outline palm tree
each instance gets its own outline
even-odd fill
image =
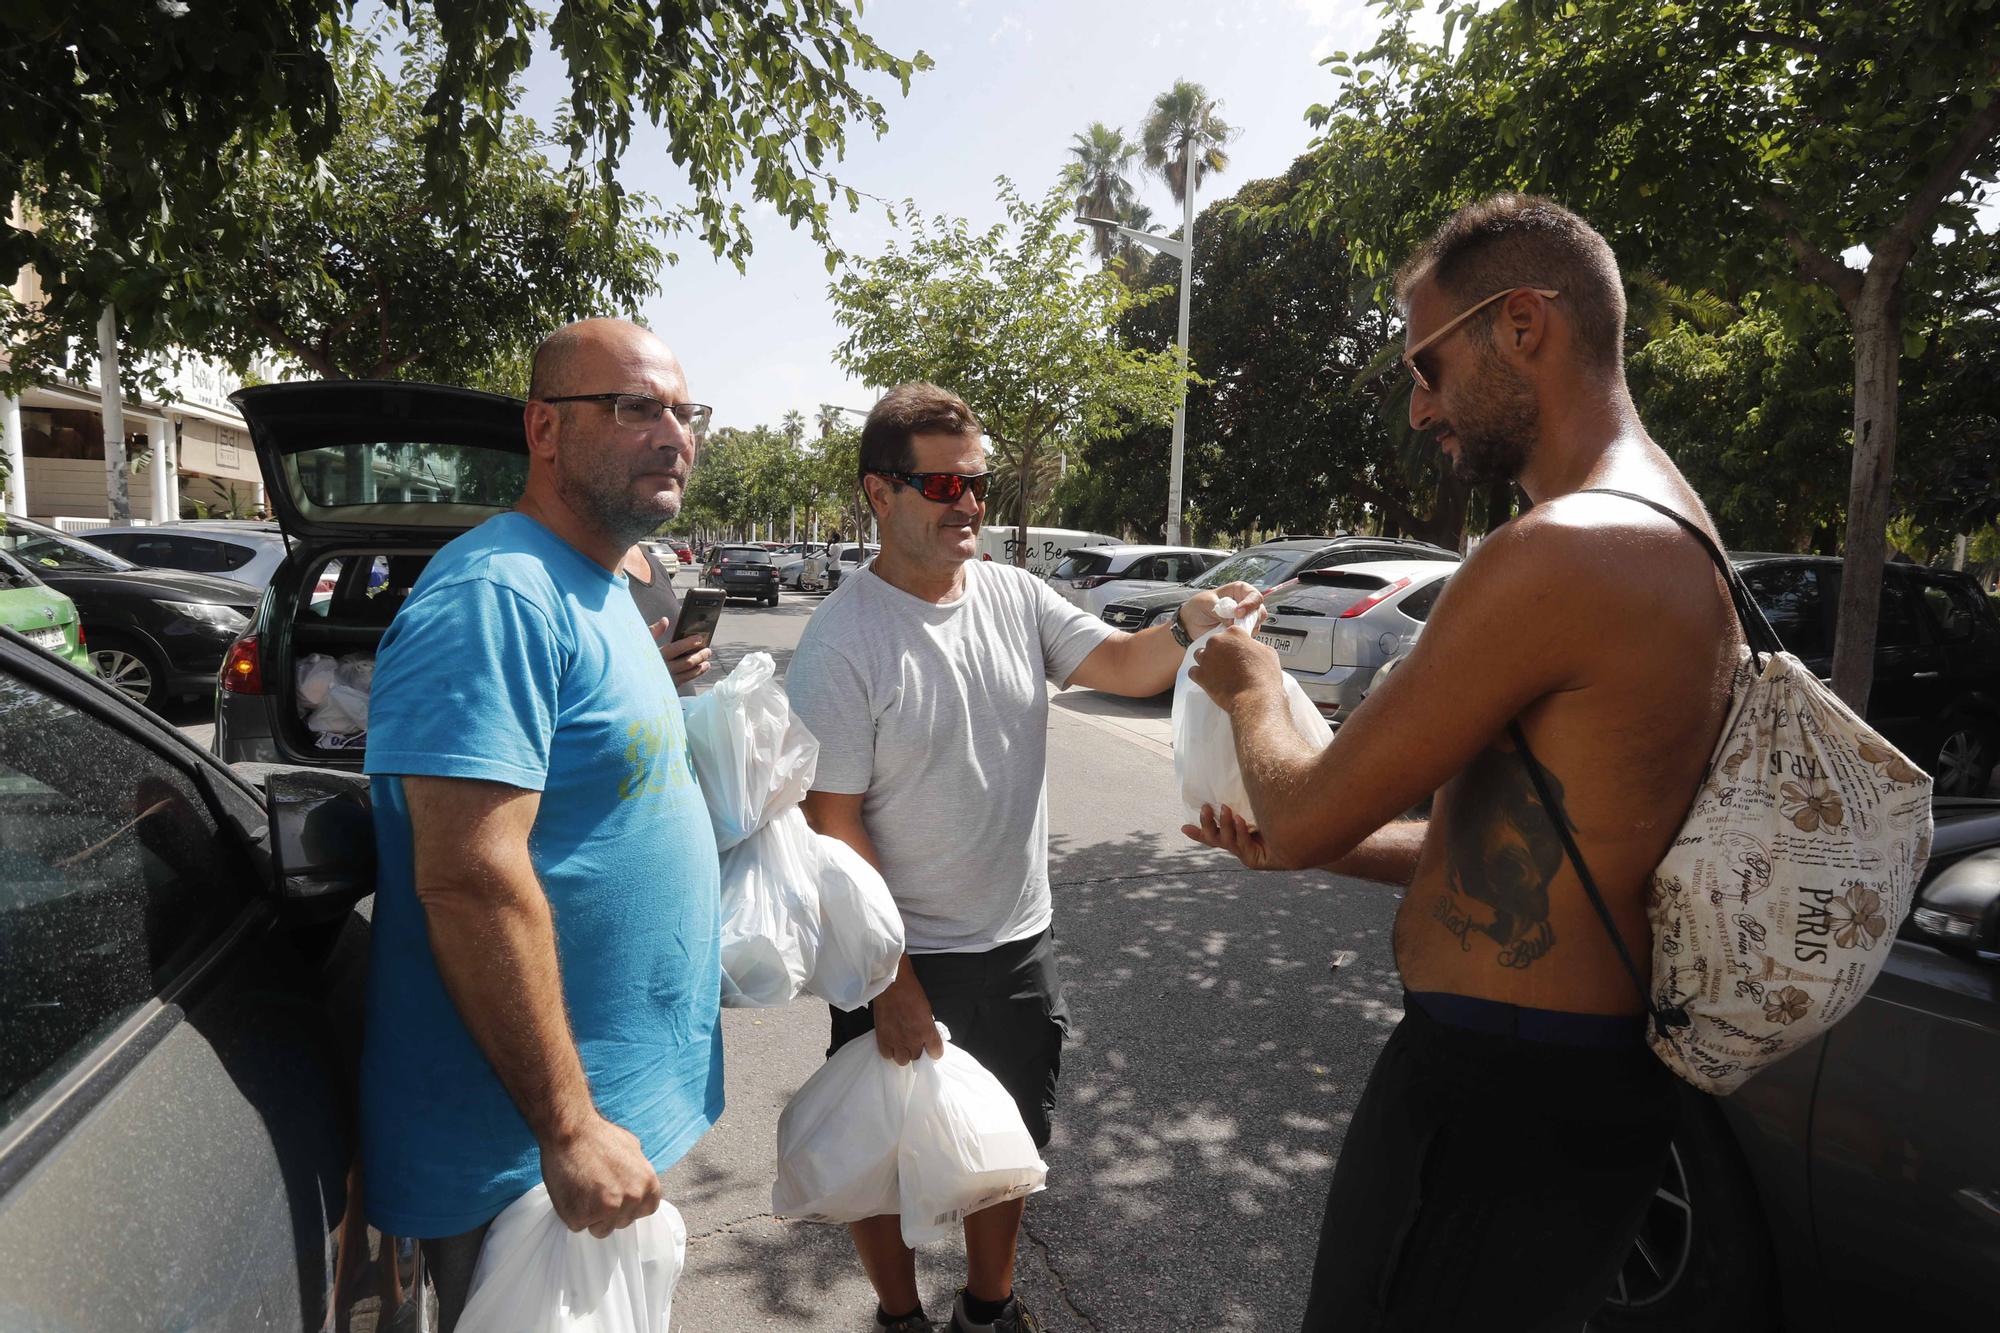
[[[796,450],[804,439],[806,424],[803,414],[795,409],[786,412],[781,421],[780,433],[792,449]]]
[[[1109,265],[1120,274],[1129,285],[1137,285],[1153,254],[1152,250],[1120,234],[1116,239],[1114,252]],[[1135,203],[1118,215],[1117,219],[1123,226],[1136,231],[1158,233],[1162,228],[1152,221],[1152,211],[1149,207]]]
[[[1220,105],[1199,84],[1178,79],[1169,91],[1156,97],[1141,132],[1145,167],[1161,174],[1178,203],[1186,198],[1186,172],[1191,162],[1196,191],[1209,173],[1226,171],[1230,162],[1223,148],[1236,132],[1219,117]]]
[[[822,404],[816,414],[815,423],[819,432],[819,437],[823,440],[832,436],[841,428],[843,413],[840,407],[830,404]]]
[[[1084,133],[1075,134],[1069,151],[1076,160],[1064,165],[1063,180],[1076,191],[1078,212],[1093,217],[1120,220],[1136,203],[1136,194],[1128,175],[1139,146],[1126,140],[1120,128],[1112,128],[1097,120]],[[1094,248],[1101,262],[1109,267],[1118,249],[1115,236],[1108,227],[1097,227]]]

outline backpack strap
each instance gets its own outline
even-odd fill
[[[1739,574],[1708,534],[1699,526],[1667,505],[1639,494],[1611,488],[1588,488],[1574,494],[1604,494],[1626,499],[1647,507],[1668,518],[1694,537],[1708,555],[1725,582],[1738,621],[1758,671],[1762,672],[1764,664],[1760,655],[1782,651],[1782,645],[1761,609],[1750,595]]]
[[[1667,1038],[1669,1029],[1688,1027],[1690,1020],[1685,1009],[1678,1005],[1663,1008],[1655,1004],[1571,833],[1560,800],[1554,793],[1544,770],[1533,754],[1518,721],[1509,722],[1508,730],[1544,809],[1547,813],[1588,897],[1653,1023],[1655,1033]]]

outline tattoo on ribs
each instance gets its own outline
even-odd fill
[[[1448,890],[1433,903],[1431,915],[1458,940],[1462,951],[1471,952],[1475,935],[1488,937],[1499,946],[1498,963],[1509,968],[1526,968],[1552,950],[1556,941],[1549,917],[1549,886],[1563,863],[1564,850],[1517,754],[1490,747],[1477,757],[1456,783],[1446,838]],[[1552,774],[1547,776],[1561,816],[1562,787]]]

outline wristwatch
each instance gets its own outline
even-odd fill
[[[1181,616],[1181,611],[1185,607],[1185,602],[1182,608],[1177,608],[1170,622],[1172,638],[1183,648],[1190,648],[1193,644],[1192,638],[1185,628]]]

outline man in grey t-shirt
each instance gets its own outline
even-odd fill
[[[988,475],[978,419],[955,393],[914,383],[890,391],[871,412],[860,440],[859,479],[881,529],[881,551],[814,612],[786,676],[790,702],[821,743],[817,777],[804,809],[815,830],[844,840],[881,870],[903,916],[908,949],[895,982],[866,1010],[832,1013],[832,1049],[871,1030],[882,1055],[902,1063],[942,1049],[936,1023],[1007,1086],[1037,1144],[1046,1145],[1066,1016],[1055,966],[1047,868],[1046,785],[1047,681],[1146,698],[1171,686],[1188,637],[1212,628],[1218,595],[1255,605],[1256,590],[1239,583],[1194,597],[1175,624],[1126,635],[1068,604],[1028,571],[976,560]],[[969,1273],[953,1312],[953,1333],[1028,1333],[1040,1326],[1011,1293],[1016,1242],[1025,1199],[974,1213],[964,1221]],[[902,1244],[899,1218],[885,1215],[851,1225],[854,1242],[879,1299],[875,1326],[886,1333],[927,1333],[911,1251]]]

